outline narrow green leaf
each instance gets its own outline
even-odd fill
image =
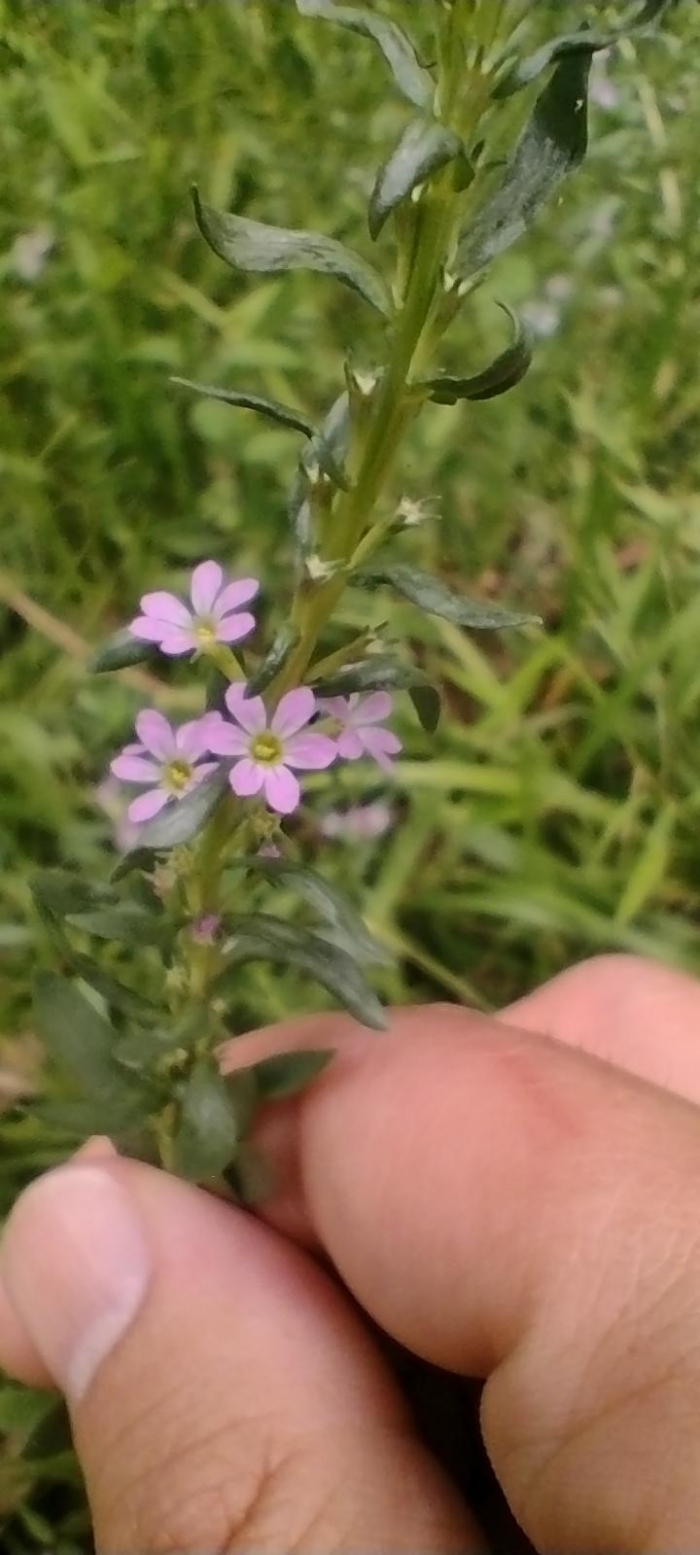
[[[481,373],[464,379],[444,374],[427,381],[431,399],[438,404],[453,405],[458,401],[486,401],[504,394],[517,385],[525,376],[531,364],[533,351],[531,335],[517,315],[507,305],[499,304],[508,315],[513,324],[514,334],[510,345]]]
[[[408,125],[394,151],[379,170],[370,201],[369,212],[369,230],[373,239],[377,238],[390,214],[412,194],[413,190],[461,154],[464,148],[460,139],[455,133],[435,120],[419,119]]]
[[[338,999],[360,1022],[376,1030],[386,1029],[386,1018],[380,1002],[367,983],[358,964],[348,953],[309,930],[298,928],[267,914],[243,915],[234,937],[225,946],[227,968],[222,975],[224,983],[230,983],[229,970],[241,963],[253,960],[267,960],[290,967],[311,977]],[[220,978],[216,991],[222,987]]]
[[[591,53],[570,56],[559,61],[548,84],[538,99],[531,117],[508,163],[500,186],[461,238],[452,268],[462,277],[470,276],[515,243],[530,226],[564,178],[584,161],[588,143],[587,98]]]
[[[429,72],[420,65],[414,45],[405,33],[393,22],[366,9],[334,4],[334,0],[297,0],[297,8],[303,17],[316,17],[333,22],[347,29],[369,37],[378,45],[391,71],[397,85],[405,97],[419,108],[428,108],[432,103],[434,92],[434,82]]]
[[[118,1035],[114,1047],[114,1060],[127,1069],[141,1073],[155,1062],[173,1053],[177,1046],[177,1041],[172,1032],[160,1029],[140,1028],[132,1026],[129,1030]]]
[[[341,490],[349,490],[349,482],[343,466],[349,449],[350,424],[349,395],[344,391],[335,401],[320,427],[303,449],[301,463],[308,477],[313,476],[317,468],[323,471]]]
[[[359,294],[382,314],[388,317],[393,312],[390,294],[380,274],[361,257],[336,240],[317,233],[280,228],[218,210],[202,202],[196,189],[194,193],[195,214],[202,234],[214,252],[232,266],[246,272],[277,273],[300,269],[306,269],[332,276]]]
[[[66,920],[70,925],[98,939],[137,947],[160,945],[167,936],[167,927],[152,914],[130,905],[68,913]]]
[[[430,687],[430,681],[423,671],[409,662],[396,659],[388,655],[372,655],[363,661],[346,667],[314,684],[314,690],[318,697],[345,696],[355,693],[382,690],[410,690],[415,686]],[[352,581],[356,583],[374,587],[378,582],[375,574],[371,578],[358,575]]]
[[[314,424],[298,412],[277,402],[255,395],[201,384],[179,376],[172,376],[170,381],[174,384],[187,388],[202,396],[220,401],[235,407],[249,409],[278,424],[300,432],[311,438],[314,433]]]
[[[404,597],[421,609],[460,626],[476,629],[494,629],[541,623],[540,617],[530,613],[508,610],[498,605],[471,599],[451,589],[431,575],[403,563],[397,563],[374,572],[372,578],[374,582],[392,587]]]
[[[299,629],[289,623],[282,626],[276,635],[269,650],[255,672],[249,677],[247,696],[257,696],[266,690],[280,669],[284,666],[300,639]]]
[[[159,815],[139,827],[139,849],[165,850],[188,843],[198,834],[219,803],[227,787],[227,773],[225,767],[221,767],[181,799],[170,801]]]
[[[517,62],[499,82],[493,93],[493,97],[498,100],[511,95],[533,81],[551,65],[561,60],[579,55],[591,57],[593,53],[612,46],[619,39],[619,34],[610,30],[597,32],[582,29],[550,40],[521,61]]]
[[[633,23],[634,29],[645,27],[661,19],[664,13],[671,10],[678,0],[646,0],[646,3],[642,4],[640,11]]]
[[[63,912],[56,912],[49,907],[43,893],[35,891],[34,895],[36,908],[50,941],[55,947],[63,963],[104,998],[108,1004],[124,1013],[144,1019],[153,1013],[153,1004],[143,996],[111,976],[89,957],[76,950],[65,931]]]
[[[100,646],[96,649],[87,664],[88,671],[96,674],[110,672],[138,665],[142,663],[155,660],[158,655],[158,648],[152,643],[142,641],[134,637],[126,627],[117,631]]]
[[[332,925],[336,931],[336,943],[365,964],[388,965],[394,959],[369,931],[360,916],[339,890],[315,870],[292,861],[258,855],[231,861],[230,868],[244,868],[262,874],[272,883],[296,890],[315,910],[325,922]]]
[[[531,83],[551,65],[567,57],[591,55],[598,51],[612,47],[625,37],[647,30],[669,10],[676,0],[646,0],[636,14],[631,15],[627,23],[619,28],[600,31],[581,29],[550,40],[520,62],[514,63],[499,82],[493,94],[497,100],[508,96]]]
[[[268,1102],[287,1099],[306,1089],[328,1066],[335,1055],[335,1050],[302,1050],[279,1053],[259,1061],[251,1067],[261,1099]]]
[[[29,883],[37,906],[61,919],[69,914],[85,912],[116,900],[115,894],[105,887],[93,885],[80,876],[65,870],[56,869],[38,872]]]
[[[180,1120],[174,1143],[175,1167],[177,1172],[191,1181],[206,1181],[218,1176],[234,1157],[239,1135],[238,1121],[230,1092],[225,1081],[211,1059],[203,1060],[193,1068],[183,1088],[180,1104]]]
[[[116,1034],[109,1021],[94,1008],[83,991],[72,982],[52,973],[40,973],[34,981],[34,1010],[37,1033],[47,1050],[63,1069],[69,1072],[87,1094],[117,1110],[125,1123],[139,1115],[139,1104],[130,1082],[116,1064],[113,1053]]]
[[[440,720],[442,708],[441,698],[437,689],[431,685],[415,685],[409,688],[410,698],[422,727],[427,733],[433,733],[437,730]]]
[[[140,993],[110,975],[88,956],[76,952],[71,949],[65,959],[72,970],[104,999],[107,1004],[127,1015],[143,1020],[153,1016],[155,1008],[153,1002]]]
[[[157,860],[153,850],[141,847],[137,847],[127,854],[119,862],[111,874],[112,883],[118,883],[137,870],[146,873],[151,873],[155,867]]]

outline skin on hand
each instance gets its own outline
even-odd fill
[[[362,1311],[415,1353],[456,1373],[485,1378],[481,1424],[492,1463],[521,1526],[542,1552],[687,1554],[698,1545],[700,1514],[700,987],[681,974],[628,958],[604,958],[573,969],[495,1020],[446,1006],[396,1012],[388,1036],[370,1037],[339,1016],[303,1021],[232,1043],[229,1064],[286,1047],[336,1046],[336,1061],[301,1101],[271,1108],[260,1129],[286,1188],[260,1222],[149,1168],[102,1153],[62,1167],[28,1189],[11,1216],[0,1254],[0,1360],[12,1373],[33,1381],[55,1381],[66,1390],[101,1550],[143,1555],[186,1550],[411,1551],[475,1551],[485,1547],[467,1509],[417,1437],[393,1378],[362,1321]]]

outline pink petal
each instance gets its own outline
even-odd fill
[[[137,798],[130,804],[127,814],[130,821],[137,824],[149,820],[163,809],[169,797],[166,791],[160,788],[155,788]]]
[[[267,716],[265,706],[261,697],[244,698],[239,695],[231,697],[228,692],[225,699],[232,715],[241,726],[251,735],[257,734],[267,729]]]
[[[144,616],[140,616],[130,623],[129,628],[130,634],[140,640],[160,643],[161,639],[168,631],[168,623]]]
[[[207,560],[198,565],[194,570],[191,580],[191,600],[193,609],[196,616],[205,616],[211,613],[216,599],[222,587],[223,581],[223,572],[219,564],[212,560]]]
[[[397,736],[391,731],[370,726],[361,732],[365,749],[385,770],[390,770],[391,762],[389,758],[400,753],[402,745]]]
[[[197,786],[205,779],[218,770],[219,763],[215,762],[204,762],[197,766],[194,771],[187,790],[188,791]]]
[[[240,797],[247,797],[257,794],[263,786],[266,770],[262,765],[248,758],[244,758],[233,767],[229,779],[230,785],[235,793]]]
[[[191,613],[187,608],[174,594],[164,591],[156,591],[143,596],[140,601],[141,609],[144,616],[167,624],[184,626],[191,622]]]
[[[244,754],[249,750],[250,738],[243,730],[221,718],[217,725],[212,721],[209,726],[207,737],[207,749],[214,754],[222,756],[239,756]]]
[[[348,699],[341,696],[327,698],[318,699],[317,706],[318,711],[333,717],[344,720],[348,712]]]
[[[110,764],[110,770],[115,777],[122,781],[144,784],[155,783],[159,782],[161,769],[155,762],[145,760],[141,757],[127,754],[123,752]]]
[[[327,736],[320,733],[311,732],[294,735],[285,742],[284,755],[285,762],[296,769],[319,770],[329,767],[338,756],[338,748],[335,742]]]
[[[244,681],[237,681],[230,684],[225,694],[225,702],[230,712],[235,716],[239,702],[245,698],[247,690],[247,683]]]
[[[146,753],[145,747],[139,742],[127,744],[120,753],[122,756],[129,755],[145,755]]]
[[[174,756],[176,751],[175,734],[166,718],[159,711],[148,709],[141,712],[136,719],[136,731],[146,750],[161,760],[167,760]]]
[[[175,629],[167,627],[161,641],[161,651],[169,656],[180,656],[190,652],[199,647],[193,628],[181,629]]]
[[[175,740],[177,752],[187,759],[195,760],[210,750],[208,740],[211,727],[209,718],[206,714],[204,717],[194,720],[183,725],[176,731]]]
[[[394,698],[387,692],[379,691],[362,698],[354,718],[353,722],[357,724],[372,724],[384,721],[393,714],[394,704]]]
[[[364,754],[364,744],[358,733],[350,728],[345,728],[337,738],[337,749],[340,756],[344,759],[352,761],[360,759]]]
[[[216,641],[227,643],[235,642],[248,635],[256,627],[256,621],[254,616],[246,611],[235,615],[230,615],[218,621],[215,626]]]
[[[306,686],[286,693],[281,699],[271,721],[271,730],[282,738],[293,735],[308,723],[316,710],[316,701],[313,691]]]
[[[298,807],[301,797],[301,793],[299,783],[291,771],[284,764],[276,767],[267,767],[264,771],[264,783],[265,795],[270,808],[279,813],[285,815],[290,813]]]
[[[221,592],[215,602],[214,611],[215,618],[219,619],[230,612],[237,610],[256,596],[260,588],[259,580],[252,578],[244,578],[230,583]]]

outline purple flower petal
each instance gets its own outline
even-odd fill
[[[164,591],[156,591],[143,596],[140,601],[141,609],[144,616],[165,623],[173,625],[185,626],[191,622],[191,613],[187,608],[174,594]]]
[[[228,709],[235,717],[238,705],[242,699],[246,698],[247,688],[247,682],[243,681],[237,681],[230,684],[225,694],[225,701]]]
[[[239,695],[231,697],[228,692],[225,699],[232,715],[242,728],[252,735],[260,733],[267,728],[267,716],[265,706],[261,697],[244,698]]]
[[[152,761],[145,760],[141,757],[127,754],[123,752],[110,764],[110,772],[121,781],[145,784],[157,783],[160,778],[161,768]]]
[[[207,738],[207,748],[214,754],[222,756],[239,756],[247,753],[250,743],[250,737],[241,729],[228,722],[224,718],[220,718],[219,724],[211,722],[208,729]]]
[[[168,760],[176,754],[175,734],[168,721],[161,713],[153,709],[146,709],[136,717],[136,731],[142,743],[147,751],[161,760]]]
[[[216,623],[215,631],[217,640],[224,643],[234,642],[250,634],[254,629],[256,625],[255,617],[250,613],[246,612],[241,612],[223,618]]]
[[[267,769],[249,758],[244,758],[233,767],[229,779],[230,785],[235,793],[240,797],[247,797],[257,794],[262,787]]]
[[[304,770],[320,770],[329,767],[338,756],[338,748],[335,742],[321,733],[312,732],[293,735],[285,742],[284,759],[291,767]]]
[[[348,712],[348,699],[341,696],[327,698],[322,698],[317,701],[317,710],[327,715],[340,719],[345,719]]]
[[[343,759],[352,761],[360,759],[364,754],[364,746],[363,741],[358,732],[350,728],[345,728],[337,738],[337,749],[339,754]]]
[[[223,580],[223,572],[219,564],[212,560],[207,560],[198,565],[194,570],[191,580],[191,599],[193,610],[196,616],[207,616],[212,612],[215,601],[222,588]]]
[[[402,749],[402,744],[396,735],[390,730],[370,726],[362,731],[362,736],[366,752],[377,761],[380,766],[387,770],[391,769],[391,757],[399,754]]]
[[[362,698],[352,720],[355,725],[373,724],[385,721],[393,712],[393,698],[388,692],[378,691]]]
[[[245,578],[232,582],[223,589],[216,600],[214,608],[214,615],[217,620],[230,612],[237,610],[256,596],[260,588],[259,580],[252,578]]]
[[[140,796],[131,803],[127,813],[130,821],[137,824],[149,820],[163,809],[169,797],[168,793],[160,788],[155,788]]]
[[[218,770],[219,762],[205,762],[199,764],[194,770],[186,791],[198,786],[202,781]]]
[[[144,616],[139,616],[130,623],[128,630],[135,637],[140,640],[159,643],[169,629],[168,624],[156,619]]]
[[[294,775],[284,764],[274,767],[268,767],[264,769],[264,785],[265,795],[270,808],[280,814],[289,814],[298,807],[301,797],[300,785]]]
[[[307,686],[290,691],[282,697],[271,721],[271,730],[282,738],[293,735],[308,723],[316,710],[316,701],[313,691]]]
[[[181,629],[175,629],[167,626],[161,640],[161,651],[168,656],[181,656],[191,652],[199,646],[195,633],[193,628]]]
[[[139,742],[134,742],[126,745],[120,754],[123,756],[130,755],[146,755],[146,748]]]
[[[182,725],[176,732],[175,739],[177,752],[187,759],[195,760],[210,750],[208,740],[211,727],[209,716],[205,716]]]

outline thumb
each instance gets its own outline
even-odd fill
[[[411,1430],[393,1380],[354,1312],[328,1277],[310,1259],[243,1213],[150,1167],[105,1156],[60,1167],[27,1189],[9,1219],[0,1256],[1,1287],[14,1318],[4,1329],[0,1301],[0,1362],[11,1353],[21,1330],[66,1396],[92,1509],[97,1549],[127,1555],[190,1551],[378,1548],[462,1551],[476,1546],[461,1505]]]

